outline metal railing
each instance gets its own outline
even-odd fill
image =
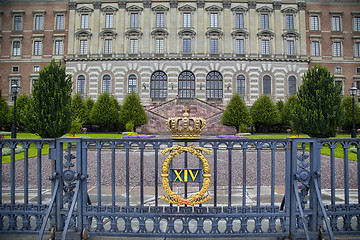
[[[89,235],[119,236],[210,237],[267,237],[316,238],[320,233],[333,239],[335,235],[360,234],[360,176],[359,161],[348,160],[358,155],[348,150],[353,146],[355,152],[360,153],[360,141],[355,139],[289,139],[202,139],[198,140],[146,139],[88,139],[15,140],[0,139],[0,152],[11,150],[11,156],[0,156],[0,233],[18,233],[23,232],[39,234],[39,240],[52,229],[62,232],[62,239],[66,238],[68,229],[75,228],[80,234],[85,228]],[[212,198],[195,205],[178,205],[163,200],[171,199],[164,188],[164,170],[169,166],[169,188],[173,192],[175,201],[191,199],[203,189],[205,167],[209,167],[210,183],[203,196]],[[170,149],[178,146],[189,149],[180,153]],[[22,145],[24,153],[15,153],[16,147]],[[341,157],[337,149],[343,149]],[[207,161],[200,157],[200,151]],[[196,174],[204,176],[197,179]]]

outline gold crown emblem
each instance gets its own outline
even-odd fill
[[[166,123],[168,128],[172,135],[173,140],[174,139],[199,139],[200,137],[201,132],[205,126],[206,123],[205,119],[201,118],[193,117],[189,117],[189,115],[187,107],[186,106],[183,110],[183,117],[176,117],[167,119]]]

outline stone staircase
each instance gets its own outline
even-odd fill
[[[152,134],[170,134],[165,123],[167,118],[174,117],[181,117],[183,113],[183,110],[186,106],[189,110],[190,117],[201,117],[206,120],[206,124],[205,128],[201,133],[205,135],[230,134],[235,134],[236,132],[235,128],[225,126],[221,124],[221,117],[225,107],[213,105],[199,99],[195,98],[196,99],[175,99],[171,100],[159,105],[149,107],[146,111],[148,118],[148,122],[147,124],[137,128],[137,132],[141,133]]]

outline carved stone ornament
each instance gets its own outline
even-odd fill
[[[248,4],[248,8],[251,9],[255,9],[256,7],[256,1],[249,1]]]
[[[231,0],[223,0],[223,8],[225,8],[230,9],[231,7]]]
[[[151,4],[152,4],[151,0],[144,0],[143,2],[144,8],[151,8]]]
[[[273,6],[274,10],[281,10],[282,3],[280,2],[282,1],[275,1],[274,3],[273,1]]]
[[[119,0],[118,3],[119,8],[121,9],[125,9],[126,7],[126,0]]]
[[[205,0],[197,0],[197,7],[200,8],[204,8],[205,6]]]
[[[170,8],[177,8],[178,6],[178,0],[170,0]]]
[[[77,3],[72,1],[70,2],[69,3],[69,9],[72,10],[76,10],[77,6]]]
[[[298,9],[302,11],[305,11],[306,9],[306,2],[298,2],[297,5],[298,5]]]
[[[93,2],[94,9],[100,9],[101,7],[101,1],[97,1]]]

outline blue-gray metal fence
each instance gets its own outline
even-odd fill
[[[317,238],[320,233],[333,239],[334,235],[360,234],[360,168],[359,161],[353,161],[348,158],[359,158],[360,141],[355,139],[313,139],[309,138],[265,139],[205,139],[195,140],[149,139],[80,139],[20,140],[0,139],[0,153],[11,151],[9,156],[0,156],[0,233],[20,233],[24,232],[38,234],[40,239],[52,229],[61,232],[64,240],[69,229],[73,228],[84,234],[85,228],[88,235],[120,236],[209,237],[266,237]],[[173,159],[170,164],[170,189],[183,199],[189,199],[202,189],[204,178],[196,178],[195,173],[200,175],[205,171],[198,155],[191,152],[178,153],[161,151],[176,146],[196,146],[212,152],[204,155],[210,167],[210,185],[206,192],[212,199],[194,206],[169,203],[159,197],[167,195],[163,188],[164,175],[163,170],[166,158],[173,153]],[[24,149],[21,154],[14,151],[20,146]],[[186,177],[195,181],[184,181]],[[349,151],[352,146],[355,153]]]

